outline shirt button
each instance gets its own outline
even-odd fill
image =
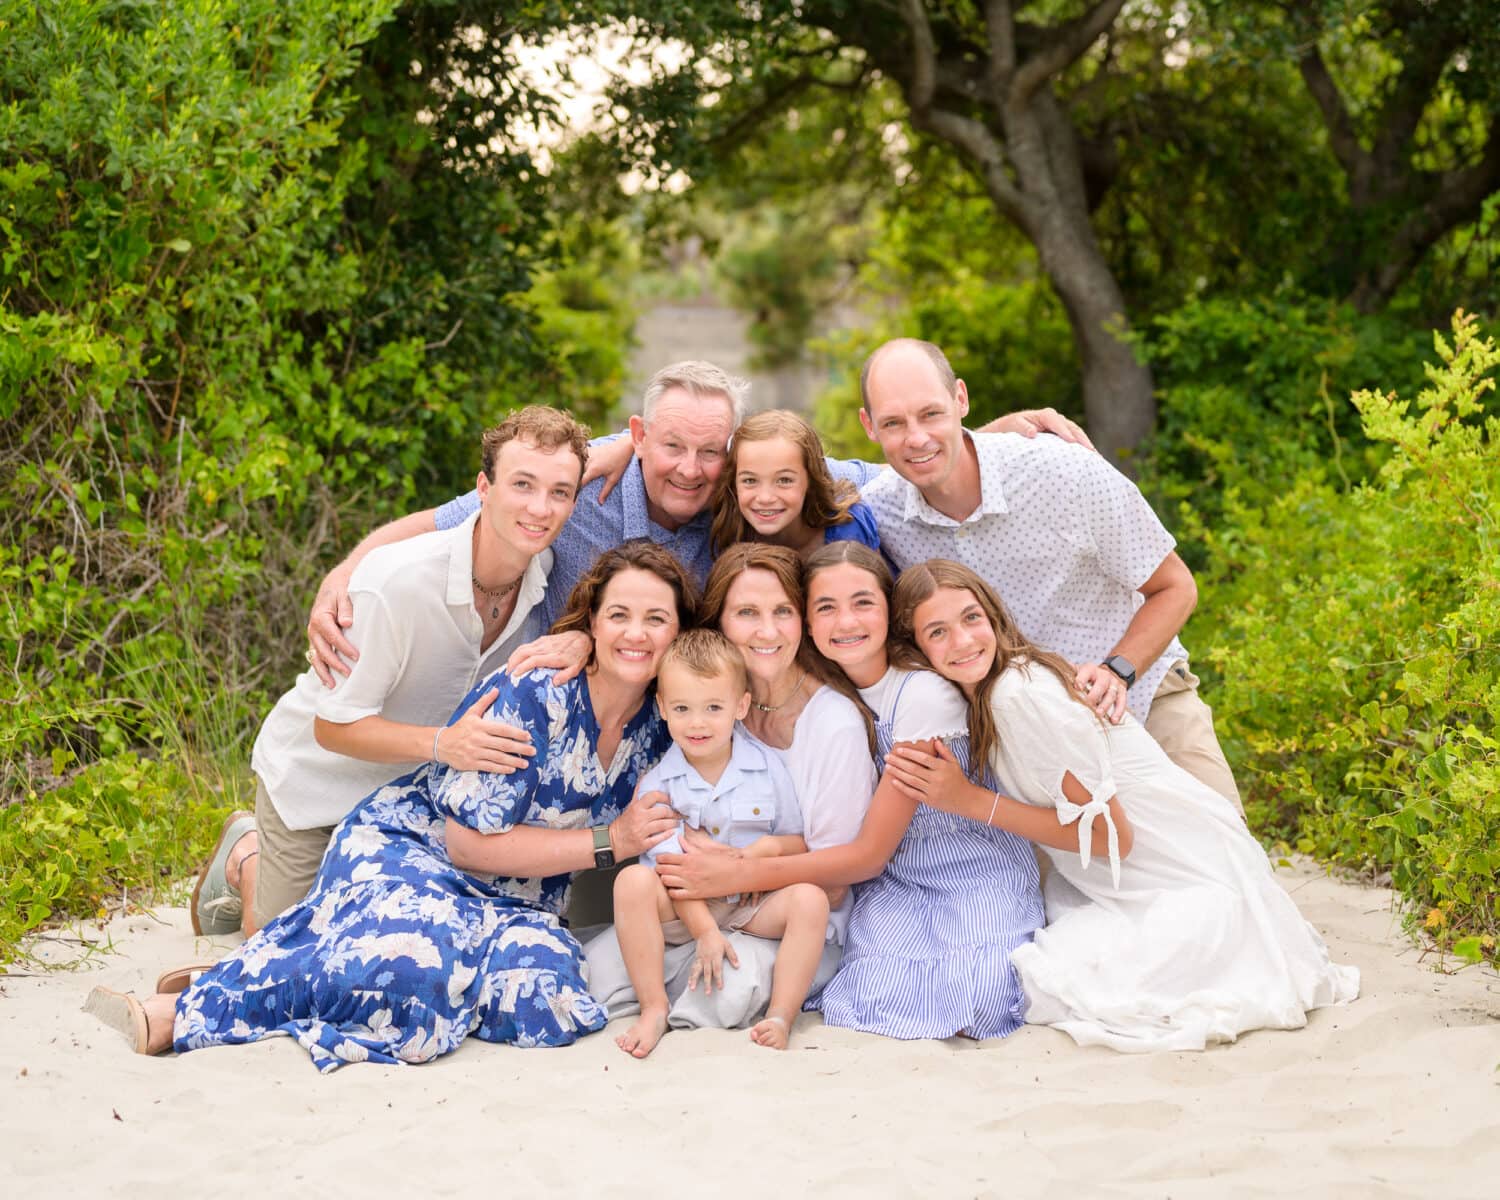
[[[713,835],[718,835],[720,832],[720,827],[714,826],[711,831]]]
[[[759,815],[761,811],[759,807],[754,807],[752,810],[753,815]]]

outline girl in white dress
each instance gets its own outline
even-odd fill
[[[991,823],[1039,842],[1052,865],[1044,890],[1048,925],[1011,955],[1026,992],[1028,1023],[1054,1025],[1082,1044],[1102,1044],[1121,1051],[1194,1050],[1256,1028],[1301,1028],[1310,1009],[1351,1000],[1358,994],[1358,969],[1331,963],[1324,942],[1273,878],[1266,856],[1230,803],[1171,762],[1142,726],[1129,716],[1118,727],[1101,722],[1076,694],[1072,664],[1027,642],[987,584],[965,566],[934,559],[901,574],[892,600],[892,632],[914,644],[970,701],[970,740],[974,755],[988,758],[1003,791],[990,793],[968,782],[946,753],[898,747],[886,767],[906,793],[926,804]],[[1040,834],[1077,822],[1078,851],[1052,849]]]

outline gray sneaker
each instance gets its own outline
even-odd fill
[[[246,834],[255,831],[254,813],[236,810],[226,818],[213,854],[200,870],[190,905],[191,920],[195,934],[212,936],[233,933],[241,928],[243,907],[239,892],[229,884],[226,875],[227,860],[234,845]]]

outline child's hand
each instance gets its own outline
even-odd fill
[[[732,967],[739,967],[737,955],[721,931],[715,929],[696,939],[696,950],[694,963],[689,975],[688,990],[694,991],[699,980],[703,981],[705,995],[711,995],[715,987],[723,991],[723,961],[727,958]]]

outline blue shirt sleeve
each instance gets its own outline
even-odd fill
[[[682,853],[681,837],[683,823],[679,821],[677,827],[669,837],[655,847],[647,849],[640,854],[639,861],[650,868],[656,866],[656,855],[663,852],[677,854]],[[636,795],[659,790],[671,797],[662,780],[659,765],[649,771],[640,781],[635,791]]]
[[[828,456],[825,461],[834,478],[848,481],[861,488],[880,473],[885,467],[881,464],[875,464],[860,460],[840,460]]]
[[[841,524],[831,525],[825,529],[825,543],[840,541],[856,541],[873,549],[880,549],[880,541],[876,522],[873,511],[862,501],[858,501],[849,508],[850,521]]]
[[[456,497],[437,508],[434,513],[435,528],[439,531],[444,531],[457,527],[480,507],[477,490],[472,490],[466,494]]]

